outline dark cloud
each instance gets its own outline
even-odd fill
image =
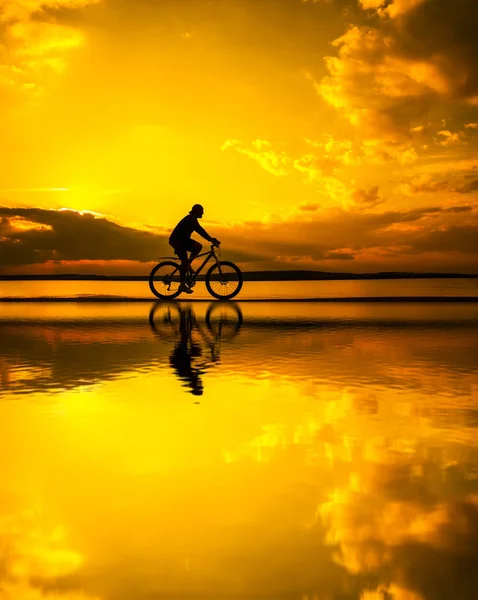
[[[246,222],[230,227],[215,224],[207,225],[207,230],[221,240],[229,258],[240,263],[277,264],[292,259],[322,261],[331,260],[348,261],[357,260],[361,252],[372,250],[397,256],[418,255],[423,252],[458,252],[470,254],[478,254],[478,218],[473,206],[463,205],[448,207],[434,207],[377,213],[339,210],[329,211],[311,211],[312,218],[265,223],[259,222]],[[146,263],[155,261],[160,255],[172,255],[167,230],[146,231],[116,224],[107,218],[93,214],[32,208],[0,208],[0,250],[3,267],[39,264],[51,261],[134,261]]]
[[[173,251],[168,242],[169,231],[146,231],[117,224],[105,217],[86,212],[82,213],[70,210],[47,210],[36,208],[14,208],[0,207],[0,253],[2,266],[16,266],[44,263],[48,261],[107,261],[124,260],[148,263],[154,261],[161,255],[172,255]],[[264,259],[264,255],[257,252],[257,244],[250,244],[254,234],[254,222],[237,247],[233,249],[233,260],[244,262],[252,262]],[[213,227],[219,237],[231,238],[230,231],[223,227]],[[208,243],[201,239],[204,245]]]
[[[473,206],[457,206],[453,207],[445,208],[441,212],[448,213],[458,213],[469,212],[473,210]]]
[[[354,191],[352,196],[355,203],[360,206],[364,206],[370,208],[376,206],[385,200],[379,196],[379,190],[378,186],[374,186],[366,190],[360,188]]]
[[[448,181],[442,180],[433,180],[427,176],[420,176],[413,178],[409,181],[402,184],[405,191],[411,195],[421,193],[436,193],[436,192],[448,189],[449,186]]]
[[[471,99],[478,95],[478,37],[476,33],[478,25],[478,5],[476,0],[425,0],[398,20],[396,31],[396,39],[404,56],[427,61],[436,66],[448,83],[448,91],[454,98]]]
[[[465,194],[474,192],[478,191],[478,180],[474,180],[466,184],[462,187],[457,190],[459,192]]]
[[[450,252],[458,250],[462,252],[478,254],[478,225],[469,225],[453,226],[444,230],[440,229],[416,235],[410,242],[414,251]]]
[[[68,0],[61,0],[52,2],[48,0],[44,2],[39,1],[37,6],[32,5],[33,12],[30,17],[31,21],[59,23],[70,26],[86,26],[92,19],[93,11],[98,9],[102,0],[85,0],[85,2],[68,2]]]
[[[170,251],[166,236],[119,225],[105,218],[88,213],[81,213],[67,210],[63,211],[47,210],[35,208],[0,208],[0,247],[3,265],[39,264],[49,261],[107,260],[130,260],[142,262],[150,262],[160,255]],[[31,228],[23,228],[22,219],[26,225],[31,224]]]
[[[390,256],[406,258],[412,256],[419,257],[423,252],[464,253],[474,255],[478,254],[478,216],[473,207],[464,205],[452,207],[434,207],[415,209],[407,211],[388,211],[381,213],[372,213],[340,210],[314,213],[314,219],[283,222],[267,225],[260,223],[245,223],[225,232],[223,239],[228,239],[228,247],[234,248],[234,252],[241,248],[245,249],[252,244],[260,260],[280,262],[287,257],[295,257],[296,261],[312,259],[316,261],[331,260],[358,260],[360,253],[369,251],[381,253],[389,252]],[[435,268],[441,270],[438,263]]]
[[[321,206],[317,203],[308,203],[306,204],[300,205],[299,208],[301,211],[310,212],[316,212],[320,207]]]
[[[350,28],[336,43],[339,49],[337,57],[328,57],[326,62],[330,75],[322,81],[321,90],[325,99],[335,106],[344,110],[346,116],[354,123],[386,135],[409,135],[411,127],[419,125],[434,106],[444,102],[460,102],[478,106],[478,38],[476,31],[478,24],[478,5],[475,0],[427,0],[412,2],[384,2],[376,11],[376,18]]]

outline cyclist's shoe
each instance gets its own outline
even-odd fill
[[[193,293],[193,290],[188,287],[185,283],[181,283],[178,289],[178,292],[183,292],[189,294]]]

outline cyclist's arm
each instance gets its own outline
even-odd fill
[[[197,225],[195,228],[195,231],[208,241],[211,242],[215,241],[214,240],[205,230],[205,229],[198,224]]]

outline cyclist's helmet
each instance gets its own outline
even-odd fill
[[[190,214],[197,215],[201,215],[204,213],[204,209],[202,205],[198,204],[194,204],[190,212]]]

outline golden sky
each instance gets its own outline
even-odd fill
[[[385,271],[394,270],[478,272],[478,5],[472,0],[153,0],[0,0],[0,129],[2,136],[0,171],[0,264],[3,272],[59,272],[146,273],[157,256],[168,253],[167,234],[197,201],[205,206],[204,228],[223,241],[223,256],[239,262],[246,269],[309,268],[332,271]]]

